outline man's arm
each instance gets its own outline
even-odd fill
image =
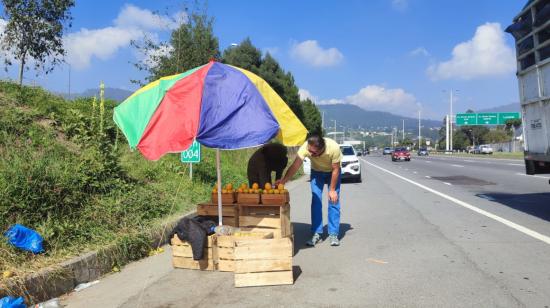
[[[283,185],[291,179],[301,166],[303,162],[303,160],[298,156],[297,155],[294,161],[287,171],[283,178],[277,181],[276,180],[276,184],[283,184]]]
[[[337,182],[341,172],[340,169],[340,164],[339,162],[337,163],[333,163],[332,166],[331,183],[329,191],[329,199],[332,203],[336,203],[338,200],[338,195],[336,191]]]

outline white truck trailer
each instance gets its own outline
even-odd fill
[[[550,173],[550,0],[530,0],[521,11],[513,20],[513,24],[505,30],[513,35],[516,41],[517,73],[522,114],[524,145],[525,150],[524,154],[526,173],[530,175],[545,173]]]

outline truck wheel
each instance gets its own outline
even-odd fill
[[[536,170],[535,161],[529,160],[525,160],[526,174],[530,175],[534,175],[536,172]]]

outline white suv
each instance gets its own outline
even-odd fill
[[[341,175],[342,179],[346,179],[350,178],[358,182],[362,182],[361,171],[361,165],[359,160],[354,149],[351,145],[341,145],[340,148],[343,155],[341,166]]]
[[[488,145],[481,145],[480,148],[480,153],[483,154],[493,154],[493,149]]]

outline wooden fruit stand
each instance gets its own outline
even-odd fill
[[[192,257],[191,246],[187,243],[180,241],[175,235],[172,240],[173,266],[177,268],[234,272],[235,287],[278,285],[293,284],[292,258],[293,254],[293,238],[290,214],[290,198],[288,192],[277,194],[241,193],[235,192],[232,197],[227,193],[222,194],[222,212],[224,224],[240,228],[236,233],[228,236],[220,235],[213,235],[208,237],[208,246],[205,250],[204,259],[195,262]],[[211,202],[197,205],[197,215],[206,216],[218,216],[217,195],[213,193]]]

